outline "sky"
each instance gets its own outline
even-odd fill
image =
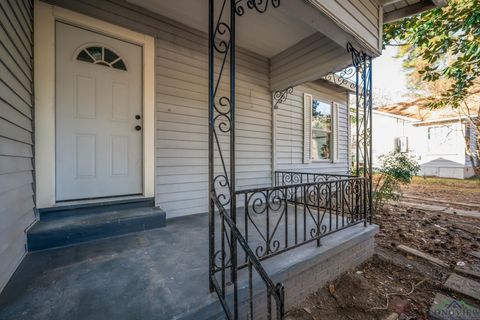
[[[394,58],[398,48],[392,46],[388,46],[379,58],[374,59],[372,68],[373,74],[372,74],[374,101],[374,105],[376,106],[387,103],[393,103],[411,100],[408,96],[407,81],[406,75],[402,68],[402,59]]]

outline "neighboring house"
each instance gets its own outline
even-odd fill
[[[349,176],[347,88],[320,79],[353,64],[360,73],[358,86],[366,86],[371,70],[371,58],[381,54],[384,4],[388,4],[388,16],[403,17],[414,10],[430,8],[436,1],[396,1],[374,0],[349,1],[287,0],[254,1],[146,0],[130,1],[118,0],[6,0],[0,2],[0,286],[0,318],[30,319],[147,318],[238,318],[238,312],[258,318],[267,313],[266,299],[273,300],[278,319],[297,300],[373,254],[373,237],[377,229],[371,222],[368,191],[369,171],[358,177]],[[295,256],[303,248],[279,254],[309,242],[319,247],[305,255]],[[134,234],[130,237],[105,239],[114,236],[157,228],[156,232]],[[78,243],[101,239],[105,240],[82,246]],[[261,282],[255,290],[246,291]]]
[[[470,137],[471,144],[470,149],[475,155],[476,130],[467,120],[467,112],[473,120],[478,116],[478,112],[480,105],[480,94],[469,97],[468,103],[470,107],[468,112],[462,106],[456,110],[449,107],[432,110],[428,107],[426,99],[419,99],[411,102],[394,104],[373,109],[373,161],[374,165],[379,165],[378,156],[394,151],[410,152],[415,155],[421,167],[420,175],[464,179],[474,175],[471,159],[467,152],[466,137]]]

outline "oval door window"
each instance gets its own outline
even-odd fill
[[[115,69],[127,71],[126,66],[124,62],[116,53],[109,49],[101,46],[91,46],[85,48],[79,52],[76,59],[80,61],[101,65]]]

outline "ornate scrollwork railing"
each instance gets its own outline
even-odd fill
[[[240,16],[244,15],[245,11],[244,5],[246,4],[247,8],[250,9],[255,9],[258,13],[262,13],[266,12],[270,4],[270,2],[273,8],[278,8],[280,5],[280,0],[235,0],[235,10],[236,14]]]
[[[209,0],[209,52],[208,56],[209,92],[209,129],[208,133],[209,151],[209,275],[210,292],[216,292],[228,319],[238,319],[244,315],[249,319],[255,319],[253,303],[262,299],[257,292],[253,295],[254,290],[253,271],[266,290],[266,294],[260,291],[266,306],[265,312],[258,312],[271,319],[273,315],[280,320],[284,317],[284,292],[282,284],[274,284],[259,261],[297,246],[313,241],[320,245],[320,239],[326,235],[367,220],[366,198],[368,193],[367,170],[362,178],[337,179],[296,184],[287,184],[270,188],[246,190],[236,193],[235,186],[235,79],[236,72],[235,17],[244,15],[248,9],[263,13],[270,7],[277,8],[281,0]],[[356,75],[357,107],[363,103],[366,121],[367,110],[371,105],[371,58],[355,50],[351,45],[346,49],[351,53]],[[237,274],[240,268],[248,268],[247,286],[248,298],[246,310],[239,310],[239,288]],[[244,197],[245,204],[244,229],[242,234],[237,222],[237,195]],[[288,88],[277,97],[276,101],[282,101],[292,89]],[[364,148],[364,169],[367,158],[367,144]],[[244,263],[238,264],[239,252],[244,258]],[[369,137],[372,132],[365,129],[365,136]],[[219,87],[227,87],[228,91],[220,91]],[[259,220],[264,218],[267,222],[262,225]],[[228,67],[229,77],[224,76]],[[271,301],[275,302],[275,314]],[[225,157],[227,149],[229,156]]]
[[[237,319],[242,318],[255,319],[253,303],[258,300],[258,296],[253,297],[253,273],[256,273],[266,289],[266,310],[255,311],[272,319],[272,315],[281,320],[284,314],[284,306],[283,285],[273,283],[250,248],[237,227],[235,181],[235,79],[236,72],[235,27],[235,18],[244,14],[246,8],[253,9],[261,13],[266,11],[270,3],[274,8],[279,6],[281,0],[249,0],[245,1],[231,0],[209,0],[209,128],[209,284],[211,292],[216,292],[228,319]],[[245,258],[246,263],[242,266],[248,268],[248,288],[249,292],[248,307],[244,310],[239,308],[239,292],[237,274],[240,267],[237,261],[238,249]],[[229,86],[229,91],[219,91],[220,86]],[[273,313],[272,299],[275,303],[275,313]],[[224,76],[228,67],[229,77]],[[227,159],[225,149],[229,154]]]
[[[372,127],[373,117],[372,109],[373,105],[372,100],[372,57],[365,53],[356,49],[349,43],[346,50],[351,54],[352,64],[355,69],[355,120],[356,128],[355,133],[356,137],[355,141],[356,147],[355,162],[355,166],[354,170],[357,175],[367,178],[367,187],[365,190],[365,211],[372,212],[373,191],[372,186]],[[370,223],[372,215],[370,213]]]
[[[221,204],[217,203],[219,209],[219,216],[225,229],[225,234],[232,234],[236,240],[241,253],[244,257],[244,264],[236,266],[238,269],[247,268],[247,276],[245,288],[247,292],[246,294],[248,302],[244,309],[238,310],[238,290],[233,291],[233,309],[226,298],[228,291],[213,277],[213,283],[228,319],[236,319],[241,318],[254,319],[258,316],[265,314],[268,320],[274,318],[281,320],[285,312],[284,307],[284,288],[283,284],[273,282],[263,267],[258,258],[252,250],[247,240],[246,240],[229,213],[223,209]],[[264,297],[254,293],[254,277],[258,277],[266,288],[267,293]],[[262,312],[262,306],[256,306],[261,304],[265,308]],[[219,258],[227,260],[227,256]],[[219,271],[222,266],[218,265]]]
[[[365,207],[365,190],[367,186],[367,179],[363,177],[330,177],[330,180],[322,180],[318,174],[318,181],[299,183],[287,183],[272,187],[237,191],[237,196],[244,200],[244,219],[243,226],[245,239],[254,249],[257,259],[262,260],[313,241],[320,245],[320,239],[330,234],[367,221],[368,217]]]
[[[356,176],[348,174],[330,174],[314,172],[309,172],[287,171],[275,171],[275,186],[283,186],[293,184],[307,183],[316,182],[321,182],[325,181],[343,179],[347,179]]]

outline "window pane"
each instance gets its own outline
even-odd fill
[[[320,101],[314,99],[312,103],[312,128],[316,128],[331,131],[331,116],[332,111],[331,108],[331,104]]]
[[[93,63],[94,61],[88,53],[84,50],[83,50],[78,54],[77,58],[78,60],[88,62]]]
[[[311,146],[312,150],[311,151],[313,160],[326,159],[330,159],[331,134],[330,133],[318,130],[312,130],[312,142]]]
[[[121,60],[118,61],[112,65],[113,67],[113,68],[121,70],[125,70],[125,71],[127,70],[125,65],[123,61]]]
[[[102,47],[90,47],[87,49],[91,55],[96,59],[94,60],[103,60]]]
[[[118,57],[115,53],[106,48],[104,50],[104,61],[110,63],[116,60]]]

